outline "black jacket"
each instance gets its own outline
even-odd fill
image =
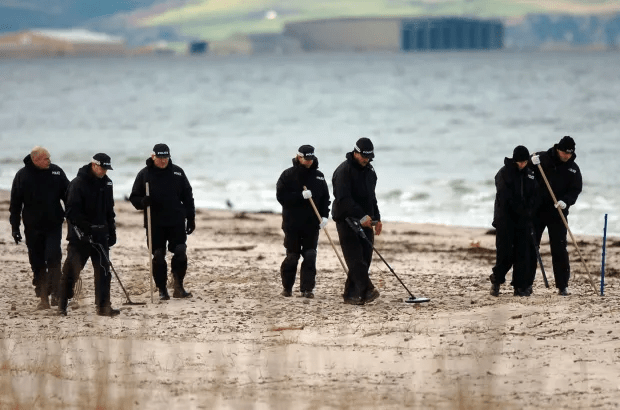
[[[582,190],[582,177],[579,166],[575,163],[576,153],[566,162],[562,162],[557,153],[556,146],[544,152],[537,153],[541,162],[541,166],[557,200],[566,202],[567,207],[564,211],[565,215],[568,215],[568,210],[576,201]],[[533,166],[536,177],[538,181],[543,203],[541,207],[548,208],[554,208],[554,203],[543,178],[537,166]]]
[[[146,161],[146,167],[139,172],[134,182],[130,197],[130,201],[137,210],[145,210],[141,202],[146,195],[146,183],[149,182],[149,194],[152,200],[151,211],[151,223],[155,226],[172,226],[185,225],[185,219],[191,220],[195,219],[195,208],[192,188],[182,168],[175,165],[170,160],[166,168],[162,169],[155,166],[153,159],[149,158]],[[144,226],[147,227],[147,215],[144,211]]]
[[[66,206],[66,195],[69,182],[63,170],[55,164],[50,164],[49,168],[44,170],[37,168],[32,161],[29,154],[23,161],[25,166],[17,172],[12,184],[10,204],[10,223],[14,230],[20,227],[20,219],[23,218],[24,224],[27,229],[33,229],[48,230],[57,227],[63,223],[65,211],[60,203],[61,199]]]
[[[338,166],[333,175],[332,180],[334,195],[334,202],[332,212],[333,219],[338,222],[344,221],[348,217],[353,217],[359,220],[367,214],[375,221],[381,220],[380,214],[375,193],[375,189],[377,181],[377,176],[373,167],[370,162],[363,168],[355,159],[352,152],[346,153],[346,160]]]
[[[297,158],[292,158],[293,166],[283,171],[277,182],[276,189],[276,195],[278,202],[283,206],[282,217],[283,215],[282,228],[286,230],[290,229],[294,229],[306,226],[314,226],[319,230],[319,221],[315,213],[309,200],[303,198],[302,193],[304,185],[312,192],[312,198],[321,217],[329,218],[329,206],[331,202],[328,188],[323,173],[318,170],[318,159],[315,159],[311,167],[306,168],[298,162]]]
[[[525,227],[528,222],[532,222],[536,212],[540,204],[540,199],[537,181],[532,170],[526,166],[521,171],[511,158],[504,158],[504,165],[498,172],[495,177],[496,195],[494,207],[494,214],[493,227],[511,225],[516,226]]]
[[[93,240],[103,244],[107,243],[107,235],[116,235],[113,190],[112,180],[106,175],[100,179],[92,172],[90,163],[79,169],[76,177],[71,181],[68,191],[66,218],[68,222],[68,233],[67,238],[70,242],[80,240],[73,227],[75,224],[83,233],[93,236]],[[105,225],[102,229],[93,230],[92,225]]]

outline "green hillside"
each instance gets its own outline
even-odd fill
[[[551,13],[596,14],[620,12],[620,2],[615,0],[441,0],[276,0],[196,0],[185,6],[145,17],[137,23],[141,26],[153,26],[166,25],[178,27],[183,34],[194,36],[208,40],[221,40],[237,34],[274,33],[281,32],[285,23],[294,21],[342,17],[381,16],[465,16],[510,18],[522,16],[529,13]]]

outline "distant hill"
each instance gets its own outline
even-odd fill
[[[181,33],[209,40],[214,40],[227,38],[237,33],[248,34],[282,31],[285,23],[293,21],[342,17],[381,16],[467,16],[487,18],[493,17],[508,19],[520,18],[528,14],[576,14],[580,15],[614,13],[620,12],[620,1],[614,0],[426,0],[334,0],[327,1],[311,0],[256,0],[234,1],[196,0],[186,5],[160,13],[148,14],[135,22],[141,26],[151,26],[166,25],[178,28]]]
[[[210,41],[226,39],[237,34],[280,33],[287,22],[340,17],[385,16],[466,16],[488,18],[502,18],[510,25],[521,24],[527,14],[550,15],[554,14],[593,15],[620,13],[620,1],[613,0],[399,0],[179,0],[0,0],[0,33],[35,28],[55,28],[82,27],[126,37],[130,45],[139,45],[163,39],[170,41],[182,41],[192,38],[198,38]]]

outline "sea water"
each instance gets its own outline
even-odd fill
[[[606,52],[509,53],[491,52],[312,54],[216,57],[72,58],[20,60],[0,60],[0,188],[9,189],[22,160],[35,144],[49,148],[53,162],[62,167],[70,178],[99,151],[111,155],[116,198],[129,196],[134,179],[157,142],[169,144],[173,162],[183,168],[192,184],[197,207],[227,209],[227,200],[235,211],[281,211],[275,196],[275,183],[302,144],[312,144],[331,189],[331,175],[360,136],[370,137],[377,153],[373,164],[378,175],[377,196],[383,220],[431,223],[491,228],[495,192],[494,176],[517,144],[527,146],[531,152],[549,149],[566,134],[576,139],[576,160],[583,174],[583,191],[568,217],[573,233],[602,234],[604,214],[609,214],[609,235],[620,235],[620,112],[617,99],[620,94],[620,53]]]

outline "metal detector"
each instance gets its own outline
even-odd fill
[[[421,297],[415,297],[398,276],[391,267],[374,246],[372,242],[368,238],[365,233],[359,221],[356,219],[350,217],[345,219],[347,223],[353,230],[359,236],[368,242],[374,251],[386,265],[390,271],[396,278],[405,289],[408,293],[411,296],[403,301],[406,303],[422,303],[429,302],[431,298]]]
[[[96,249],[100,253],[104,256],[116,278],[122,289],[127,299],[127,301],[122,305],[146,305],[146,302],[135,302],[131,301],[128,293],[124,287],[114,267],[105,250],[101,244],[93,241],[92,237],[87,236],[87,238],[92,247]],[[74,225],[74,229],[78,236],[81,241],[85,234],[82,232]]]

